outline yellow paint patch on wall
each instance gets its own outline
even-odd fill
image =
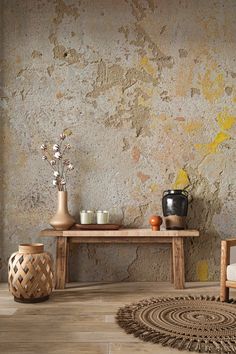
[[[153,76],[155,73],[155,69],[150,63],[149,59],[145,56],[140,60],[140,64],[142,68],[143,67],[146,72]]]
[[[158,188],[158,185],[155,183],[154,183],[150,185],[149,188],[151,192],[157,192]]]
[[[191,133],[198,130],[202,127],[202,122],[196,121],[191,121],[193,122],[186,123],[183,128],[186,133]]]
[[[140,106],[149,107],[149,101],[148,103],[149,98],[145,99],[144,97],[140,96],[138,98],[138,105]]]
[[[145,92],[150,98],[153,94],[153,89],[151,88],[145,88]]]
[[[197,150],[202,150],[203,153],[207,155],[210,154],[216,153],[219,145],[225,141],[230,139],[230,135],[227,134],[223,132],[219,132],[215,137],[211,143],[205,144],[196,144],[195,146]]]
[[[230,115],[229,112],[228,108],[225,108],[224,110],[217,115],[217,122],[219,126],[222,130],[228,130],[232,128],[232,127],[236,122],[236,116]]]
[[[187,173],[184,169],[180,169],[176,178],[175,182],[173,186],[174,189],[183,189],[189,186],[190,183],[189,178]]]
[[[203,77],[200,77],[200,79],[202,88],[202,92],[204,96],[208,101],[213,102],[219,98],[224,94],[224,77],[222,73],[218,73],[213,70],[211,68],[207,69]],[[212,67],[215,68],[215,66]]]
[[[199,281],[207,281],[208,279],[208,262],[205,260],[201,260],[203,261],[198,261],[196,270],[197,272],[197,277]]]

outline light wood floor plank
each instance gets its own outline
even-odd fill
[[[94,332],[94,333],[98,332],[102,333],[103,332],[107,333],[120,331],[120,330],[116,323],[112,323],[98,322],[94,323],[90,321],[82,322],[78,320],[74,319],[74,321],[63,322],[65,323],[58,322],[55,326],[55,321],[50,321],[39,322],[35,323],[35,318],[31,318],[24,322],[24,330],[31,333],[32,336],[39,331],[44,332],[49,332],[53,335],[57,335],[58,332],[62,333],[75,332]],[[9,321],[4,320],[4,324],[0,323],[0,332],[10,332],[12,329],[12,319]],[[14,321],[14,332],[22,332],[22,321],[18,320]],[[32,327],[32,323],[34,323],[33,329]]]
[[[56,329],[50,331],[46,330],[42,332],[31,330],[30,334],[23,329],[20,331],[3,332],[2,330],[0,333],[0,343],[27,343],[36,342],[39,340],[39,336],[44,341],[50,343],[62,343],[66,342],[71,343],[84,343],[86,342],[95,343],[114,342],[112,343],[123,342],[133,342],[138,343],[140,340],[132,336],[128,336],[122,331],[101,332],[98,330],[95,332],[76,332],[78,331],[69,332],[57,331]],[[31,326],[34,327],[34,325]]]
[[[114,354],[179,354],[178,350],[163,347],[157,344],[145,343],[132,335],[128,335],[115,323],[115,316],[119,307],[146,298],[156,296],[175,296],[193,294],[200,294],[219,295],[219,283],[186,283],[186,289],[176,291],[170,283],[137,283],[98,283],[70,284],[69,289],[55,291],[48,302],[36,304],[22,304],[14,302],[12,297],[9,293],[6,284],[0,284],[0,354],[7,354]],[[231,297],[236,297],[236,289],[231,292]],[[183,354],[188,353],[183,350]]]
[[[17,345],[14,343],[0,343],[0,353],[3,354],[109,354],[109,345],[104,343],[100,344],[96,343],[68,343],[64,342],[60,343],[41,343],[36,342],[32,343],[18,343]]]
[[[173,354],[178,352],[178,354],[190,354],[190,352],[188,351],[183,350],[179,351],[174,349],[150,343],[142,343],[142,341],[139,345],[132,343],[126,343],[110,344],[109,349],[109,354],[161,354]]]

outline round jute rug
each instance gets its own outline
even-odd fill
[[[132,304],[119,309],[116,318],[119,325],[128,333],[133,334],[143,340],[155,343],[159,343],[166,346],[193,351],[211,353],[236,353],[236,301],[231,300],[231,303],[223,303],[219,301],[219,298],[206,296],[185,296],[187,297],[163,298],[154,298],[143,300],[135,304]]]

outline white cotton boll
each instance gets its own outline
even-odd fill
[[[54,171],[54,173],[53,173],[55,177],[59,177],[60,173],[58,171]]]
[[[65,185],[66,183],[67,182],[63,179],[61,179],[60,183],[62,184],[60,185]]]
[[[58,150],[54,155],[55,158],[57,159],[61,159],[62,156],[60,152]]]
[[[70,163],[68,166],[68,170],[73,170],[74,169],[74,165]]]
[[[53,186],[57,186],[58,182],[57,184],[57,180],[53,180]]]
[[[53,151],[58,151],[59,149],[59,145],[58,144],[54,144],[53,147]]]
[[[55,160],[51,160],[50,162],[51,166],[53,166],[57,163],[56,162]]]
[[[42,144],[40,148],[42,150],[46,150],[47,148],[46,144]]]
[[[45,156],[42,156],[43,161],[44,160],[47,160],[47,156],[43,155]]]

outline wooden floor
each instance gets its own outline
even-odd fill
[[[155,354],[180,353],[178,350],[163,347],[157,344],[145,343],[131,335],[127,335],[115,322],[114,318],[117,310],[120,306],[138,301],[144,298],[156,296],[173,296],[183,294],[200,294],[219,295],[219,287],[217,283],[188,283],[186,290],[175,290],[169,283],[104,283],[80,284],[76,286],[72,284],[65,290],[59,290],[54,292],[49,301],[39,304],[21,304],[14,302],[8,291],[7,284],[0,284],[0,354],[9,354],[31,353],[38,354],[68,354],[72,353],[81,354]],[[236,296],[236,290],[230,296]],[[185,351],[181,353],[189,353]]]

